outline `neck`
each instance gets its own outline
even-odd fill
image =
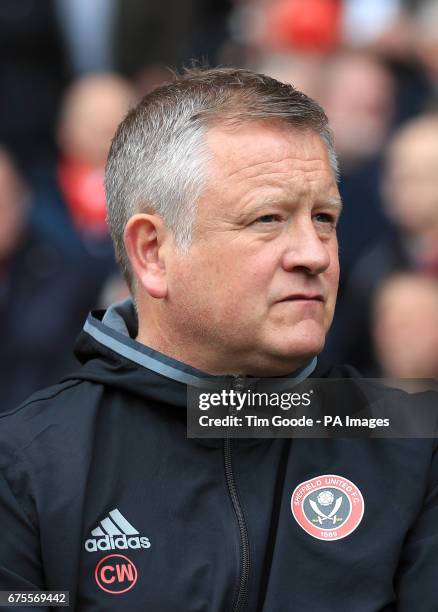
[[[139,330],[136,340],[146,346],[176,360],[213,376],[242,376],[273,377],[290,376],[293,372],[298,371],[314,362],[314,355],[301,356],[293,359],[278,358],[271,355],[265,356],[256,355],[236,356],[235,352],[230,351],[231,354],[224,355],[220,352],[218,347],[204,347],[196,344],[193,336],[182,338],[169,333],[168,328],[149,326],[149,320],[147,329],[139,322]]]

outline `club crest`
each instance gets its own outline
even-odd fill
[[[336,475],[322,475],[301,483],[295,489],[291,498],[291,508],[293,516],[300,526],[310,535],[321,540],[332,541],[341,539],[349,535],[357,528],[361,521],[364,513],[364,502],[362,494],[355,484],[343,477]]]

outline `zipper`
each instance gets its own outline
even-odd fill
[[[241,549],[241,567],[239,583],[239,587],[235,599],[233,607],[233,612],[240,612],[244,610],[247,602],[250,565],[250,553],[248,532],[243,511],[239,499],[233,470],[232,459],[232,440],[226,437],[223,442],[224,444],[224,466],[227,485],[229,493],[236,516],[239,528]],[[240,377],[236,377],[232,387],[236,390],[241,390],[244,385],[244,380]]]

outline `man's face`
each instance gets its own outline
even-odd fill
[[[390,149],[386,175],[383,185],[386,209],[392,220],[403,230],[409,234],[425,236],[433,231],[436,236],[438,197],[438,175],[436,169],[438,165],[438,124],[436,120],[423,121],[406,128],[398,136]]]
[[[212,128],[206,137],[214,159],[210,162],[208,184],[199,201],[192,243],[187,254],[173,253],[168,265],[168,301],[171,311],[171,322],[181,341],[186,337],[185,352],[190,363],[213,374],[283,375],[290,372],[321,351],[333,316],[339,276],[337,239],[335,227],[339,212],[339,193],[330,165],[326,147],[318,135],[312,131],[302,132],[278,124],[251,122],[232,129]]]

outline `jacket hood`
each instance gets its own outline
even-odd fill
[[[113,305],[106,311],[101,310],[90,313],[75,345],[75,354],[83,366],[79,371],[65,378],[88,380],[119,388],[138,395],[181,406],[186,406],[186,386],[203,387],[223,381],[232,382],[236,378],[232,376],[219,377],[213,376],[165,355],[136,341],[138,326],[137,316],[132,300],[129,299]],[[323,368],[317,366],[316,356],[306,366],[286,377],[289,382],[292,377],[296,385],[311,375],[321,377],[326,375]]]

